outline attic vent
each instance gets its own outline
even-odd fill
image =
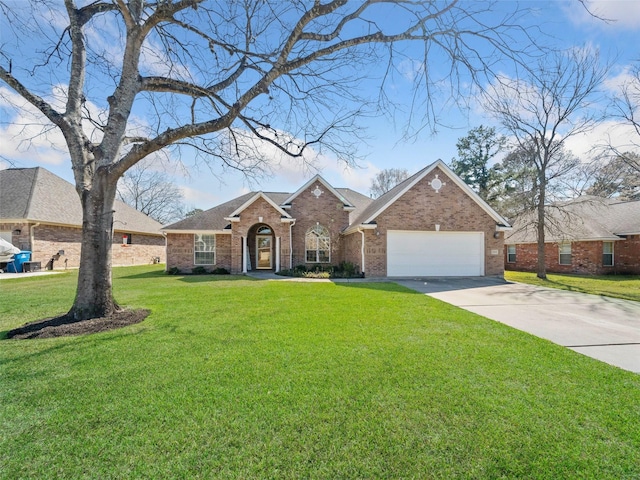
[[[443,182],[438,178],[438,174],[436,174],[434,179],[429,183],[434,190],[435,190],[437,194],[441,188],[447,184]]]
[[[315,189],[311,191],[312,194],[317,198],[318,198],[322,195],[323,191],[320,189],[318,185],[316,185]]]

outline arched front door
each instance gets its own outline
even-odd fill
[[[266,226],[262,226],[257,229],[256,234],[256,269],[273,269],[273,233],[270,227]]]

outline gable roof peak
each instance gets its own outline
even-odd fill
[[[289,214],[268,195],[261,191],[255,192],[250,198],[228,215],[225,218],[227,219],[239,216],[242,211],[243,211],[250,205],[260,198],[264,199],[268,203],[278,212],[285,218],[293,218]]]
[[[350,201],[328,182],[319,174],[316,174],[300,188],[295,192],[288,197],[281,205],[288,205],[298,196],[313,185],[315,183],[320,183],[345,205],[345,207],[355,207]]]
[[[438,168],[444,172],[450,179],[495,220],[497,224],[510,228],[509,222],[492,208],[486,202],[452,171],[440,158],[417,172],[372,202],[345,231],[353,231],[360,225],[372,223],[375,219],[394,203],[404,194],[435,169]],[[439,179],[442,186],[446,183]],[[433,184],[433,188],[436,189],[437,184]]]

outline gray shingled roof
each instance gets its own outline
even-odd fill
[[[254,196],[260,192],[253,191],[207,210],[169,225],[164,226],[162,230],[169,231],[218,231],[230,228],[230,222],[224,219]],[[335,190],[345,197],[356,209],[350,213],[350,219],[369,204],[372,200],[366,196],[347,188],[336,188]],[[282,205],[293,194],[282,192],[261,192],[270,199],[277,205]]]
[[[348,188],[332,188],[348,202],[355,208],[349,214],[350,225],[344,231],[348,231],[356,226],[370,220],[373,215],[390,204],[406,189],[436,167],[441,167],[450,177],[453,172],[447,173],[449,169],[442,161],[438,160],[422,169],[375,200]],[[205,231],[222,230],[230,227],[229,222],[223,219],[259,192],[251,192],[194,216],[164,227],[165,231],[175,231],[184,230],[193,231],[200,230]],[[452,177],[455,182],[467,189],[469,194],[492,216],[499,222],[504,222],[505,227],[510,225],[460,180]],[[276,193],[264,193],[278,205],[282,205],[296,194]],[[326,183],[322,178],[317,178]]]
[[[609,207],[605,221],[606,226],[618,235],[631,235],[640,234],[640,200],[635,201],[611,203]]]
[[[545,232],[545,238],[547,242],[553,242],[587,240],[619,240],[619,235],[632,234],[640,234],[640,201],[623,202],[613,199],[605,199],[589,196],[583,196],[570,201],[551,205],[546,208],[547,216]],[[505,243],[509,244],[522,243],[535,243],[537,238],[536,231],[531,225],[534,212],[518,219],[514,222],[513,229],[505,238]]]
[[[22,220],[81,227],[82,223],[82,209],[80,200],[73,185],[44,168],[16,168],[0,170],[0,220]],[[116,231],[160,235],[161,224],[130,206],[117,200],[114,205],[114,226]]]
[[[224,219],[259,192],[250,192],[212,208],[164,227],[163,230],[210,231],[218,231],[230,228],[230,222]],[[261,192],[270,199],[279,206],[291,194],[280,192]]]
[[[367,196],[355,191],[348,188],[336,188],[335,190],[345,197],[356,209],[350,212],[349,219],[351,225],[354,221],[374,200]]]

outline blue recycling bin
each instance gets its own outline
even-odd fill
[[[19,273],[23,272],[23,263],[30,261],[31,251],[22,251],[14,255],[13,262],[7,263],[7,272],[15,273]]]

